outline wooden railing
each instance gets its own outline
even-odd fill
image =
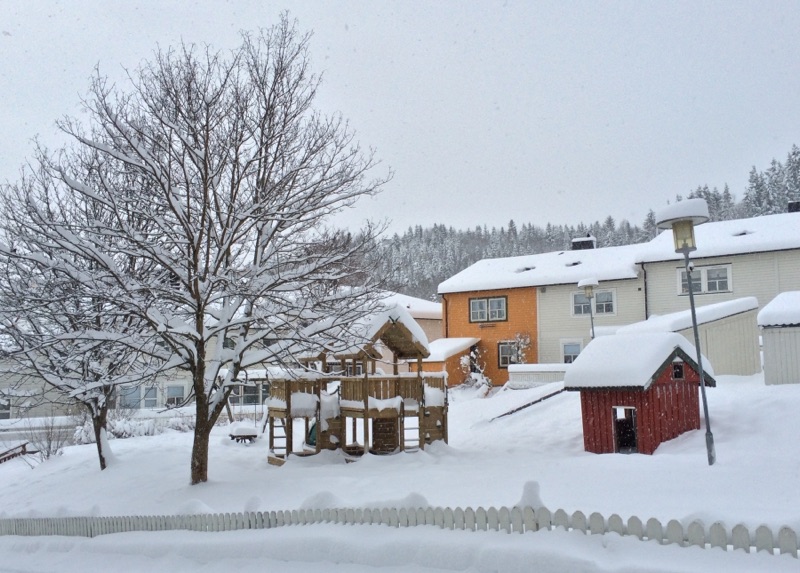
[[[371,376],[367,377],[344,377],[331,379],[340,381],[340,398],[344,400],[362,402],[369,398],[380,400],[386,400],[397,397],[422,403],[424,385],[445,391],[446,385],[445,379],[441,377],[389,376]],[[270,386],[270,398],[279,400],[288,405],[291,401],[290,394],[303,393],[319,395],[320,385],[327,384],[327,381],[285,380],[273,380]]]
[[[24,455],[28,453],[27,449],[28,441],[6,451],[0,453],[0,463],[5,462],[17,457]]]

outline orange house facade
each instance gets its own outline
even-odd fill
[[[518,363],[535,363],[538,355],[537,340],[537,288],[526,287],[477,291],[442,293],[444,337],[472,337],[480,340],[477,345],[478,355],[477,366],[493,385],[504,385],[508,379],[508,365]]]

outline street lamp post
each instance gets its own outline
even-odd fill
[[[683,254],[687,280],[687,288],[689,296],[693,331],[697,355],[697,362],[706,431],[706,446],[709,465],[713,465],[716,460],[714,441],[710,425],[702,358],[697,321],[691,272],[692,266],[689,257],[689,253],[697,249],[694,234],[694,226],[704,223],[709,220],[707,203],[702,199],[683,200],[662,210],[657,214],[657,228],[662,229],[672,229],[675,248],[676,253]]]
[[[593,278],[587,278],[578,282],[578,288],[583,288],[585,297],[589,300],[589,308],[591,331],[591,338],[595,339],[595,332],[594,328],[592,303],[594,286],[595,287],[599,285],[597,280]]]

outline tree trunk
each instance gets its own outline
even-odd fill
[[[107,468],[107,454],[104,450],[104,444],[107,444],[104,434],[106,426],[108,410],[106,405],[95,409],[89,408],[92,415],[92,422],[101,471]]]
[[[214,425],[208,421],[207,416],[201,416],[198,411],[194,433],[191,463],[191,485],[206,482],[208,479],[208,466],[209,444],[210,432]]]

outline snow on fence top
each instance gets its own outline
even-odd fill
[[[759,327],[800,326],[800,290],[780,293],[758,313],[757,320]]]

